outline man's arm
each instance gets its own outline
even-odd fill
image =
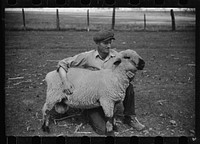
[[[67,75],[67,72],[65,70],[65,68],[64,70],[61,66],[58,71],[59,71],[59,75],[63,84],[64,88],[63,92],[67,94],[72,94],[73,92],[73,87],[74,89],[73,85],[69,82]]]
[[[72,57],[67,58],[60,61],[59,60],[58,67],[57,72],[58,72],[64,86],[64,88],[63,92],[67,94],[71,94],[73,93],[73,89],[74,87],[70,81],[69,81],[67,76],[68,68],[73,67],[84,66],[87,62],[87,58],[88,52],[84,52],[84,53],[79,54]]]

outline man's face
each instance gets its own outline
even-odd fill
[[[99,43],[98,44],[98,51],[102,52],[103,53],[109,54],[111,46],[111,44],[112,40],[106,40],[108,41],[103,41]]]

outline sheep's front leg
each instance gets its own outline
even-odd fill
[[[116,119],[114,114],[113,123],[113,129],[114,131],[118,131],[118,128],[116,124]]]
[[[106,119],[106,129],[108,133],[112,132],[113,130],[113,120],[114,106],[114,102],[105,98],[100,98],[100,104],[102,107],[104,111]]]

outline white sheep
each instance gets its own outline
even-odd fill
[[[97,107],[102,106],[106,117],[107,117],[106,128],[107,132],[111,132],[113,129],[113,121],[114,107],[116,102],[123,101],[125,97],[125,93],[130,81],[129,75],[131,70],[132,77],[137,70],[143,69],[144,65],[144,61],[142,59],[135,51],[131,50],[127,50],[120,52],[114,60],[112,68],[108,69],[104,69],[96,71],[92,71],[87,69],[77,68],[69,68],[67,74],[69,81],[74,85],[74,89],[72,95],[67,95],[63,93],[63,86],[58,72],[56,71],[49,72],[46,76],[47,88],[47,94],[46,101],[42,109],[44,122],[42,127],[43,131],[49,132],[49,119],[50,115],[49,111],[55,107],[55,110],[60,113],[64,113],[68,110],[68,106],[74,108],[88,109]],[[63,107],[58,104],[63,101],[67,106]]]

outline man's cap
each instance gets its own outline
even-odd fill
[[[98,32],[94,35],[93,39],[95,43],[96,43],[109,40],[114,39],[115,41],[114,34],[112,31],[107,30],[103,30]]]

